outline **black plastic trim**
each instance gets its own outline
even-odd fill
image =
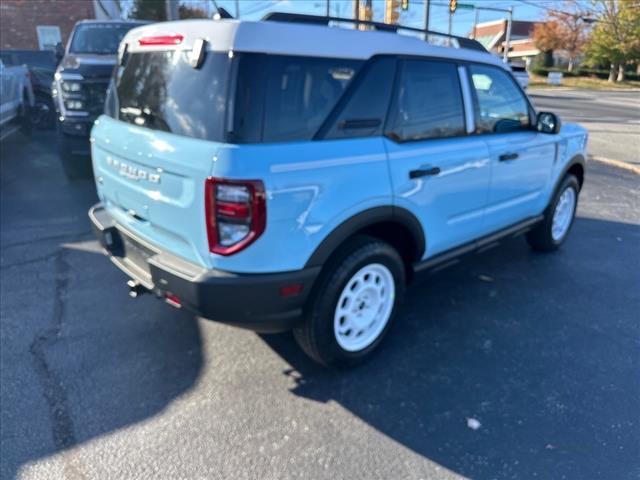
[[[581,154],[577,154],[566,164],[554,185],[553,192],[557,190],[560,185],[570,169],[576,165],[580,165],[583,170],[583,177],[580,187],[582,188],[584,181],[584,176],[586,176],[587,169],[586,166],[586,161],[585,157]]]
[[[471,253],[484,251],[496,245],[502,240],[508,237],[515,237],[527,232],[535,225],[544,219],[543,215],[538,215],[486,236],[439,254],[413,265],[414,273],[438,270],[444,266],[448,266],[454,264],[463,256]]]
[[[271,12],[263,17],[261,21],[269,21],[299,23],[322,25],[327,25],[331,22],[351,23],[353,24],[371,26],[377,30],[395,33],[399,30],[404,30],[423,33],[430,35],[453,39],[457,40],[460,48],[475,50],[487,53],[487,51],[483,45],[476,40],[444,33],[418,28],[357,19],[339,17],[321,16],[282,12]]]
[[[421,258],[426,248],[426,242],[424,232],[418,219],[410,212],[404,208],[393,206],[383,206],[369,209],[359,213],[344,222],[334,229],[319,245],[306,263],[305,268],[319,267],[351,236],[366,228],[382,222],[393,222],[400,223],[411,232],[416,248],[415,259]]]
[[[301,320],[306,300],[320,271],[320,267],[305,268],[297,271],[257,274],[237,273],[215,269],[208,269],[149,244],[117,223],[100,203],[88,210],[93,229],[105,252],[117,267],[137,283],[161,298],[167,294],[176,295],[185,309],[205,318],[262,332],[276,332],[290,329]],[[132,240],[139,244],[148,256],[145,261],[148,272],[127,257],[125,244]],[[280,288],[301,283],[302,290],[298,295],[281,296]]]

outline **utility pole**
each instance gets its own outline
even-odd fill
[[[424,11],[425,17],[425,30],[429,30],[429,26],[430,6],[430,0],[425,0],[425,13]],[[428,35],[426,32],[424,40],[428,42]]]
[[[240,18],[240,4],[239,0],[235,0],[235,18],[238,19]]]
[[[330,0],[326,0],[326,16],[329,17],[330,15]],[[238,1],[240,0],[235,0]]]
[[[475,40],[477,36],[476,31],[478,23],[479,17],[479,10],[480,9],[476,8],[474,10],[474,15],[473,34],[473,39]]]
[[[166,10],[166,16],[168,21],[177,20],[179,19],[179,8],[177,0],[166,0],[165,4]]]
[[[453,12],[449,12],[448,23],[448,34],[451,35],[452,33],[453,16]]]
[[[359,20],[360,5],[360,1],[358,0],[353,0],[353,19],[355,20]],[[359,25],[355,22],[354,27],[355,29],[359,29]]]
[[[508,13],[507,28],[504,48],[503,57],[503,62],[506,63],[508,62],[508,55],[510,47],[511,36],[512,24],[513,8],[509,6]]]

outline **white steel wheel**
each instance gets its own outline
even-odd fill
[[[553,240],[557,242],[563,239],[567,233],[572,222],[575,211],[577,197],[576,192],[573,187],[569,186],[562,193],[555,207],[552,219],[552,224],[551,233]]]
[[[334,314],[334,335],[339,346],[346,351],[355,352],[362,350],[373,344],[384,330],[391,316],[395,300],[395,285],[394,278],[391,272],[385,265],[378,263],[372,263],[358,270],[347,282],[339,297]]]

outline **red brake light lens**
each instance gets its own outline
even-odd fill
[[[252,243],[263,233],[266,226],[266,208],[265,191],[263,182],[258,180],[239,181],[216,178],[207,178],[205,185],[205,203],[206,221],[209,249],[213,253],[224,255],[231,255],[240,251]]]
[[[176,34],[174,35],[164,35],[143,37],[138,40],[139,46],[146,46],[169,45],[176,45],[181,44],[184,38],[183,35]]]

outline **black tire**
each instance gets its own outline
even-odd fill
[[[563,180],[557,189],[551,202],[544,213],[544,219],[537,226],[527,233],[526,238],[529,244],[534,250],[544,252],[549,252],[557,250],[566,239],[574,222],[580,188],[577,178],[573,174],[568,174]],[[561,196],[568,188],[573,189],[575,196],[575,205],[568,229],[566,231],[562,237],[555,239],[552,234],[553,220],[555,210]]]
[[[35,104],[32,110],[31,119],[32,117],[32,124],[36,129],[45,130],[49,130],[53,128],[55,124],[55,110],[53,102],[50,96],[40,92],[35,94]]]
[[[23,95],[19,116],[20,133],[26,137],[31,139],[33,127],[32,126],[31,116],[32,114],[31,108],[28,102],[28,96],[26,90]]]
[[[372,237],[358,236],[346,244],[326,266],[310,298],[306,309],[304,322],[294,330],[294,337],[304,352],[317,362],[325,366],[336,367],[352,366],[368,359],[375,351],[390,329],[404,294],[405,286],[405,266],[398,252],[388,244]],[[358,351],[348,351],[340,346],[334,332],[334,315],[338,301],[347,283],[361,268],[372,264],[382,264],[392,275],[395,287],[395,297],[389,319],[382,330],[371,344]]]

